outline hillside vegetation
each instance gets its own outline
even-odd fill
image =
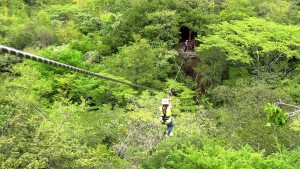
[[[298,0],[22,0],[0,0],[0,44],[46,58],[87,70],[126,82],[147,87],[149,90],[93,77],[0,52],[0,168],[6,169],[17,168],[108,168],[181,169],[267,168],[286,169],[300,168],[300,86],[300,4]],[[171,88],[174,92],[174,106],[172,115],[175,125],[172,138],[163,136],[166,126],[159,123],[161,99],[168,97],[167,91]],[[186,37],[190,34],[196,47],[192,57],[181,50]]]

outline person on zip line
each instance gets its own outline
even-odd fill
[[[167,98],[163,98],[162,101],[162,107],[159,108],[161,112],[161,123],[167,125],[167,130],[166,128],[165,136],[171,136],[173,135],[172,130],[174,126],[174,122],[171,118],[171,113],[173,104],[172,103],[173,100],[172,95],[173,95],[172,91],[169,91],[169,99]]]

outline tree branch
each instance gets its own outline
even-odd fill
[[[300,109],[300,107],[298,106],[293,105],[284,103],[280,101],[278,102],[276,102],[275,105],[280,106],[278,105],[283,105],[293,107]]]
[[[267,69],[270,69],[272,65],[276,63],[277,61],[278,60],[282,57],[284,57],[282,53],[280,53],[278,57],[272,60],[269,64]]]
[[[286,71],[285,71],[284,75],[288,74],[290,72],[299,66],[297,65],[291,68]]]
[[[4,72],[2,73],[6,72],[11,73],[12,75],[13,71],[6,69],[0,69],[0,72]]]
[[[292,112],[287,112],[287,114],[289,118],[294,116],[298,114],[299,112],[300,114],[300,107],[295,105],[288,104],[284,103],[280,100],[279,102],[275,102],[275,105],[278,106],[282,105],[296,108],[298,109]]]
[[[300,108],[299,110],[295,110],[297,111],[287,113],[288,115],[288,117],[292,117],[298,114],[299,112],[300,114]]]

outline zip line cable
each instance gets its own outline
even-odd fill
[[[18,56],[19,57],[25,58],[50,65],[54,66],[59,67],[84,74],[85,74],[99,78],[100,78],[123,84],[132,86],[145,89],[159,91],[163,91],[161,90],[160,90],[144,86],[127,82],[113,78],[102,75],[89,71],[79,68],[69,65],[65,64],[52,60],[48,59],[28,53],[12,48],[6,46],[0,45],[0,52],[6,53]]]
[[[1,45],[0,46],[0,52],[10,54],[15,55],[19,57],[26,58],[35,61],[58,67],[59,67],[84,74],[85,74],[99,78],[100,78],[123,84],[132,86],[145,89],[157,91],[163,91],[161,90],[160,90],[144,86],[127,82],[113,78],[95,73],[90,71],[79,68],[66,64],[62,63],[52,60],[48,59],[38,56],[28,53],[9,47]],[[180,66],[173,83],[172,86],[174,86],[174,85],[182,67],[183,63],[185,59],[183,59]]]
[[[184,57],[183,59],[180,66],[175,78],[174,81],[175,82],[181,70],[182,66],[184,62]]]
[[[172,82],[171,90],[172,88],[173,87],[180,72],[184,62],[185,58],[184,56],[180,66],[179,67],[178,71],[175,78],[173,84]]]

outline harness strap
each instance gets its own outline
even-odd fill
[[[162,116],[162,118],[164,121],[169,120],[170,116]]]

